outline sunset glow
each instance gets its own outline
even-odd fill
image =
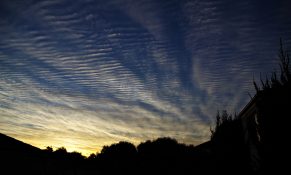
[[[65,0],[23,1],[3,0],[0,4],[0,132],[43,149],[48,146],[56,148],[64,146],[69,151],[78,151],[84,155],[99,152],[103,146],[122,141],[127,141],[137,144],[143,141],[160,137],[172,137],[183,143],[196,145],[210,139],[210,127],[214,121],[217,110],[227,110],[231,112],[239,112],[250,99],[247,93],[254,94],[252,78],[259,80],[260,73],[272,72],[274,67],[278,69],[276,55],[280,36],[290,45],[291,39],[290,3],[284,1],[262,5],[252,1],[237,1],[230,7],[227,1],[146,1],[117,0],[95,1],[88,0],[72,1]]]

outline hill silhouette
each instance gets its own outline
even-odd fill
[[[40,149],[12,138],[0,133],[0,144],[1,166],[1,174],[6,171],[6,174],[21,174],[25,172],[29,173],[30,174],[39,174],[39,172],[41,172],[43,166],[44,156],[43,151]]]

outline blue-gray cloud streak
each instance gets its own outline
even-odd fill
[[[154,1],[112,0],[104,2],[94,1],[58,1],[15,2],[7,1],[1,2],[0,35],[0,132],[43,146],[54,142],[56,146],[71,145],[71,149],[88,150],[100,149],[102,145],[122,140],[128,140],[136,143],[142,140],[163,136],[170,136],[187,143],[197,144],[209,139],[209,127],[215,116],[217,110],[226,109],[239,112],[249,99],[247,92],[254,93],[251,81],[253,76],[271,71],[277,67],[276,53],[280,36],[290,45],[291,18],[289,10],[291,6],[287,1],[272,2],[261,4],[250,1],[233,2],[199,1]]]

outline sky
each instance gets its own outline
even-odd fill
[[[100,151],[103,146],[122,141],[126,141],[137,144],[143,141],[160,137],[172,137],[183,143],[197,145],[208,140],[210,136],[210,128],[213,124],[218,110],[227,110],[231,113],[239,113],[250,99],[249,94],[254,95],[253,78],[258,81],[260,74],[267,75],[278,68],[277,55],[281,36],[286,47],[291,46],[291,2],[287,0],[260,1],[246,0],[239,1],[225,0],[218,1],[210,0],[199,1],[195,0],[108,0],[104,1],[84,0],[25,0],[1,0],[0,5],[0,132],[43,149],[48,146],[55,148],[63,146],[69,151],[78,151],[85,155]]]

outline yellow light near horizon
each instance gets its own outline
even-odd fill
[[[41,149],[46,149],[48,146],[53,148],[53,150],[57,150],[58,148],[63,147],[69,152],[78,152],[87,157],[91,155],[92,153],[95,154],[101,151],[102,147],[91,148],[87,147],[88,148],[83,148],[79,147],[76,140],[70,139],[65,139],[61,142],[52,142],[51,140],[41,139],[43,140],[38,140],[27,138],[22,138],[18,136],[15,136],[14,138],[23,142],[31,145]]]
[[[61,147],[65,147],[68,152],[78,152],[87,157],[91,155],[92,154],[100,153],[103,147],[103,146],[107,146],[122,141],[127,141],[125,140],[115,140],[111,139],[99,141],[100,145],[101,146],[91,146],[96,144],[96,140],[92,141],[91,139],[85,140],[87,141],[82,140],[80,144],[80,140],[72,138],[66,137],[67,138],[62,137],[62,139],[49,138],[45,138],[41,137],[42,138],[36,137],[22,137],[18,135],[15,135],[11,137],[13,137],[16,139],[41,149],[45,149],[48,147],[52,147],[54,151]],[[137,145],[141,142],[143,141],[140,140],[133,139],[131,140],[126,140],[129,142],[135,145]]]

